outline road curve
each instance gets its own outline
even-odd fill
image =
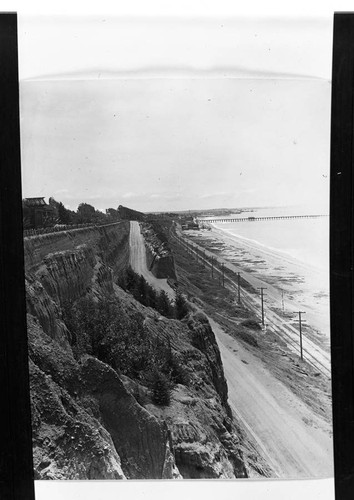
[[[149,284],[157,290],[164,290],[172,301],[175,299],[175,293],[168,283],[166,279],[159,279],[154,276],[147,266],[145,245],[144,238],[141,232],[139,223],[136,221],[130,221],[130,234],[129,238],[130,250],[130,265],[135,272],[143,276]]]

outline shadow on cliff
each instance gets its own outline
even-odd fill
[[[129,221],[124,221],[108,227],[73,231],[26,239],[25,246],[29,346],[35,475],[39,479],[83,479],[224,478],[247,477],[246,467],[242,455],[242,440],[235,430],[227,401],[227,388],[218,347],[207,319],[199,313],[190,312],[182,321],[166,318],[150,307],[143,306],[117,285],[119,275],[129,264]],[[108,301],[115,305],[111,311],[85,323],[82,303],[88,305],[87,316],[99,309],[99,305]],[[157,398],[163,390],[168,390],[168,400]],[[68,303],[73,316],[68,320]]]

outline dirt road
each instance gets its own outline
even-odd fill
[[[233,338],[224,332],[216,322],[209,318],[212,327],[217,339],[221,354],[229,390],[229,402],[232,409],[242,422],[261,453],[279,478],[314,478],[329,477],[333,475],[331,428],[327,423],[314,413],[297,397],[269,372],[259,359],[255,357],[238,342]]]
[[[274,477],[287,478],[314,478],[329,477],[333,475],[331,428],[327,423],[309,409],[304,403],[269,372],[266,366],[240,343],[224,332],[216,322],[209,318],[219,346],[229,390],[229,403],[234,413],[243,424],[245,430],[260,453],[274,471]],[[150,284],[159,289],[163,289],[168,293],[173,293],[166,280],[157,279],[147,270],[144,240],[138,222],[131,222],[130,245],[131,250],[130,263],[134,270],[144,276]]]
[[[146,258],[146,252],[144,238],[141,233],[139,223],[136,221],[130,221],[130,238],[129,242],[130,246],[130,265],[135,272],[143,276],[149,284],[158,290],[164,290],[172,301],[175,297],[175,293],[167,282],[167,279],[159,279],[154,276],[151,271],[148,270]]]

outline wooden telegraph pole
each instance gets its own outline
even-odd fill
[[[265,323],[264,322],[264,290],[268,289],[264,287],[259,287],[261,288],[257,288],[260,290],[261,300],[261,306],[262,322],[263,327]]]
[[[237,276],[238,292],[238,304],[242,303],[241,302],[240,295],[240,274],[238,271]]]
[[[299,326],[300,344],[300,352],[301,360],[303,360],[303,353],[302,336],[302,324],[306,322],[305,321],[304,319],[303,321],[301,315],[307,313],[303,311],[298,311],[298,318]]]

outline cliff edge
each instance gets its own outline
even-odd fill
[[[35,475],[37,479],[83,479],[224,478],[247,477],[248,469],[243,456],[242,434],[235,428],[227,401],[227,387],[215,337],[205,316],[192,311],[182,320],[165,318],[151,307],[145,307],[118,286],[120,272],[127,268],[129,260],[129,221],[122,221],[109,226],[64,232],[25,239],[25,253],[30,369]]]

